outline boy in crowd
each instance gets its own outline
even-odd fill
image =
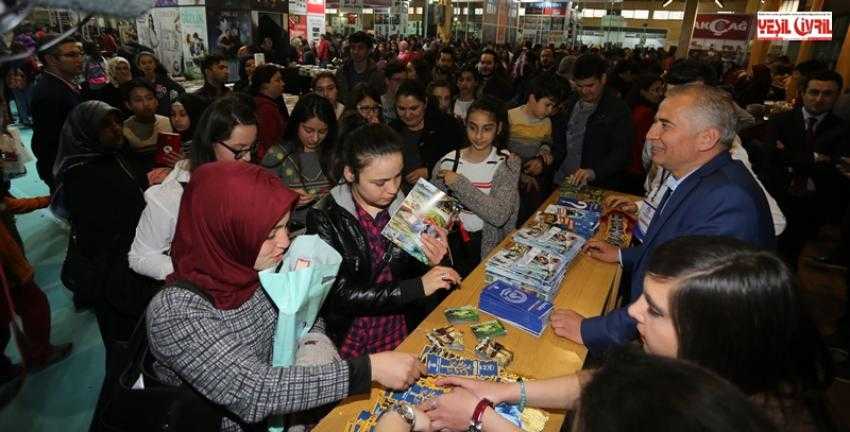
[[[395,59],[387,63],[384,69],[385,81],[385,93],[381,95],[381,104],[383,111],[383,117],[387,123],[398,118],[398,115],[395,108],[395,97],[399,86],[407,77],[405,65]]]
[[[123,131],[131,149],[137,154],[147,172],[153,167],[153,159],[157,146],[159,132],[173,133],[169,118],[156,114],[158,104],[153,87],[146,82],[138,79],[134,79],[122,85],[122,91],[127,106],[133,114],[123,123]]]
[[[439,110],[447,114],[452,114],[453,89],[450,83],[445,80],[433,80],[428,86],[427,91],[428,95],[436,105]]]
[[[541,203],[545,198],[545,193],[548,189],[543,172],[554,162],[551,151],[552,133],[552,124],[549,117],[558,103],[562,93],[553,80],[542,77],[538,77],[531,82],[526,104],[510,110],[508,114],[510,127],[510,135],[509,150],[520,157],[523,162],[523,170],[520,180],[520,187],[522,196],[519,213],[518,223],[522,224]]]
[[[468,66],[460,72],[457,81],[458,95],[453,104],[452,113],[461,120],[465,122],[468,109],[476,99],[476,94],[479,82],[476,66]]]

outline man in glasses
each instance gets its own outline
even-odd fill
[[[67,116],[81,101],[78,81],[83,69],[83,58],[82,45],[76,39],[68,38],[52,47],[39,53],[39,59],[44,65],[43,71],[34,84],[31,106],[33,126],[32,148],[37,160],[36,167],[40,178],[53,190],[53,176],[52,171],[58,147],[60,133]],[[42,46],[56,39],[56,35],[49,35],[42,39]]]

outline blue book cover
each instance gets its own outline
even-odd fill
[[[545,309],[545,302],[531,296],[528,296],[526,292],[503,281],[497,280],[483,289],[481,296],[490,296],[491,298],[498,299],[502,302],[520,311],[527,312],[539,311],[541,308]]]

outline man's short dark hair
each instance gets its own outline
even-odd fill
[[[368,48],[372,48],[374,42],[372,37],[368,34],[362,31],[358,31],[350,35],[348,39],[349,45],[356,43],[361,43],[365,44]]]
[[[202,72],[212,68],[215,65],[220,62],[225,62],[228,60],[223,55],[219,54],[212,53],[207,55],[202,59],[201,64]]]
[[[716,75],[714,71],[709,65],[694,59],[682,59],[673,63],[665,78],[666,83],[672,85],[682,85],[701,81],[707,85],[714,85],[716,81]]]
[[[842,76],[838,73],[834,71],[830,70],[822,70],[812,73],[803,83],[802,91],[803,89],[804,93],[807,89],[810,82],[814,80],[821,81],[830,81],[835,83],[838,87],[839,95],[843,87],[843,80]]]
[[[449,46],[445,47],[441,48],[439,54],[447,54],[451,56],[454,60],[457,57],[453,48]]]
[[[42,64],[46,64],[46,55],[55,56],[61,46],[70,43],[80,43],[79,39],[72,35],[65,38],[60,42],[43,51],[43,47],[49,43],[54,42],[60,35],[55,33],[51,33],[46,35],[38,41],[38,57]]]
[[[817,72],[821,71],[828,70],[827,66],[822,62],[818,60],[807,60],[809,61],[802,62],[796,65],[793,70],[799,72],[803,77],[807,77]]]
[[[529,96],[534,95],[535,99],[538,100],[545,98],[549,98],[553,103],[558,104],[563,93],[558,80],[555,80],[548,76],[541,75],[534,78],[530,84],[528,94]]]
[[[155,88],[149,83],[147,81],[137,78],[131,80],[126,82],[120,86],[121,93],[125,102],[130,102],[130,95],[133,90],[139,88],[143,88],[149,90],[155,97],[156,93]]]
[[[575,63],[573,74],[573,78],[576,80],[580,80],[592,78],[596,78],[601,79],[606,73],[607,69],[607,65],[604,59],[598,55],[592,54],[586,54],[579,56]]]
[[[384,69],[384,74],[387,79],[391,79],[393,75],[406,72],[406,69],[404,64],[397,60],[390,60],[386,65]]]
[[[494,50],[489,48],[485,48],[487,49],[482,50],[481,55],[482,56],[486,54],[493,56],[495,62],[499,63],[500,58],[499,54]],[[479,58],[480,60],[480,55]]]

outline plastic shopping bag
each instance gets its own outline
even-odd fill
[[[276,367],[284,367],[293,365],[299,340],[307,334],[314,325],[320,309],[336,277],[343,258],[336,251],[316,235],[301,235],[294,240],[279,266],[259,273],[261,285],[278,309],[278,319],[274,341],[272,365]],[[283,431],[282,418],[270,419],[270,431]]]

